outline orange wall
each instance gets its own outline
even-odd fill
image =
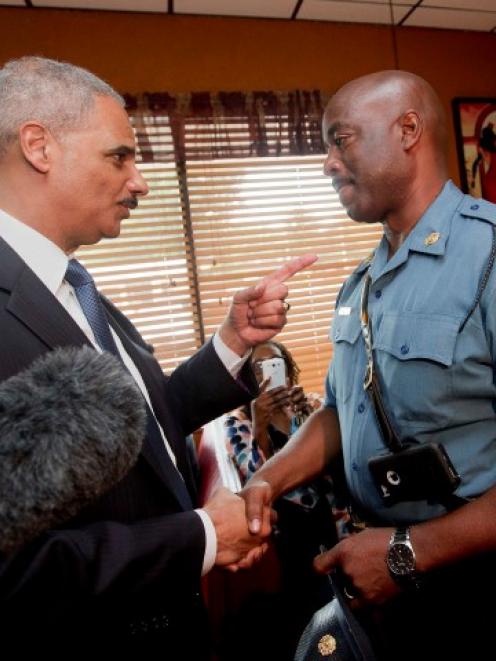
[[[330,92],[346,81],[361,74],[395,66],[391,29],[387,27],[302,21],[296,22],[273,20],[193,17],[106,12],[13,8],[0,8],[0,64],[11,58],[25,54],[37,54],[67,60],[86,67],[104,78],[121,91],[133,92],[163,90],[168,91],[319,88]],[[493,72],[496,61],[496,36],[492,34],[415,28],[401,28],[396,31],[400,67],[417,73],[429,80],[440,94],[451,118],[450,101],[455,96],[496,96],[496,77]],[[451,174],[458,181],[458,168],[453,143],[450,155]]]

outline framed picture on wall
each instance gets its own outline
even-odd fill
[[[464,191],[478,197],[482,197],[496,204],[496,98],[468,98],[455,98],[452,103],[458,156],[462,187]]]

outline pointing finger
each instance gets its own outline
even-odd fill
[[[290,278],[298,272],[306,268],[315,262],[319,256],[309,253],[290,260],[281,267],[262,279],[261,283],[268,285],[272,285],[283,282]]]

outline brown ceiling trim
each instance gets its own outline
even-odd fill
[[[295,20],[297,17],[302,4],[303,4],[303,0],[297,0],[296,4],[291,16],[291,20]]]
[[[422,4],[423,0],[418,0],[418,2],[413,6],[410,9],[401,20],[400,22],[399,20],[398,26],[402,26],[407,19],[411,16],[418,7]]]

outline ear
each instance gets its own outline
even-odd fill
[[[403,114],[400,120],[402,135],[402,145],[405,151],[409,150],[417,144],[423,132],[423,124],[422,119],[418,112],[414,110],[410,110]]]
[[[19,145],[25,159],[40,173],[46,173],[50,168],[50,151],[51,135],[46,127],[41,123],[34,121],[28,121],[21,125],[19,129]]]

